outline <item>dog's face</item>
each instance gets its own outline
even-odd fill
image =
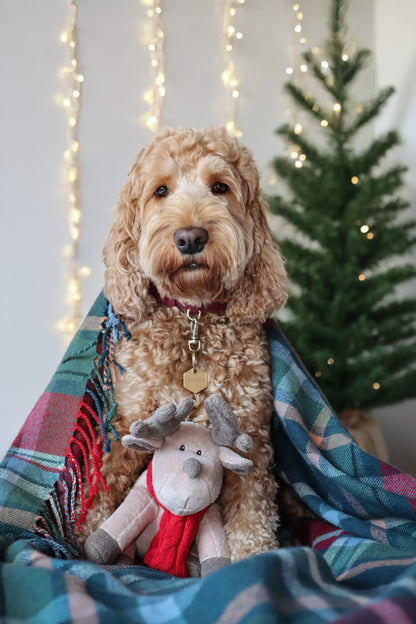
[[[175,154],[173,150],[175,143],[166,139],[157,144],[141,167],[143,186],[140,204],[141,235],[138,244],[140,266],[145,275],[155,284],[161,294],[196,304],[207,303],[216,300],[227,300],[232,289],[241,277],[253,253],[254,245],[254,223],[247,206],[247,192],[244,188],[237,166],[227,161],[226,157],[205,150],[196,142],[184,154],[179,151]]]
[[[187,129],[175,132],[165,131],[140,153],[131,171],[129,181],[122,193],[120,205],[104,254],[107,267],[106,293],[116,307],[120,288],[120,280],[124,274],[124,286],[130,291],[129,304],[121,304],[119,313],[129,316],[126,306],[131,307],[132,296],[145,300],[150,283],[154,284],[162,296],[169,296],[182,302],[197,305],[218,301],[233,302],[246,289],[248,309],[251,290],[257,292],[265,277],[274,292],[274,308],[279,307],[285,298],[284,288],[285,274],[280,254],[272,242],[265,217],[258,184],[258,173],[251,155],[222,129],[212,129],[201,132]],[[258,280],[257,287],[248,283],[254,276]],[[264,301],[259,300],[255,306],[263,309]],[[258,261],[262,256],[264,261],[263,269]],[[269,275],[260,275],[261,269]]]

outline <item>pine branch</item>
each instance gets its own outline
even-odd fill
[[[288,142],[298,146],[300,150],[307,158],[310,161],[317,165],[319,165],[322,161],[322,155],[303,135],[295,133],[295,130],[288,124],[284,124],[278,128],[276,132],[277,134],[286,138]]]
[[[396,404],[408,399],[413,399],[416,395],[416,372],[414,369],[384,380],[383,384],[380,389],[376,394],[374,402],[374,406],[378,405],[383,406]]]
[[[393,131],[390,131],[373,141],[369,147],[360,155],[353,159],[352,163],[352,167],[356,175],[369,174],[371,170],[378,165],[380,161],[386,154],[390,150],[394,147],[400,144],[400,139],[397,132]]]
[[[353,390],[357,398],[355,399],[356,407],[360,407],[360,409],[367,410],[399,403],[405,400],[415,398],[416,394],[415,387],[416,389],[415,373],[409,372],[395,378],[384,381],[382,386],[377,391],[372,388],[360,388],[360,379]]]
[[[378,314],[372,313],[370,310],[368,314],[362,313],[352,318],[349,324],[348,339],[348,357],[355,357],[361,353],[367,351],[371,351],[377,346],[393,348],[398,344],[413,339],[415,332],[415,328],[414,319],[416,311],[416,301],[409,301],[401,304],[396,302],[395,303],[385,307],[386,312]]]
[[[307,94],[302,91],[301,89],[291,82],[286,82],[284,88],[286,91],[293,99],[298,106],[321,121],[323,113],[321,107],[317,104],[316,100]]]
[[[408,281],[416,276],[416,267],[412,265],[391,267],[376,275],[371,276],[361,283],[362,288],[361,299],[362,306],[371,309],[375,301],[379,302],[385,300],[386,297],[394,293],[397,286]]]
[[[399,165],[395,165],[378,176],[375,176],[359,178],[359,181],[356,187],[356,195],[355,200],[362,205],[370,205],[375,203],[381,197],[393,195],[403,184],[403,176],[407,171],[407,167]]]
[[[377,381],[382,386],[384,381],[394,378],[400,371],[413,365],[416,361],[416,345],[397,345],[394,350],[392,349],[379,346],[374,347],[370,353],[364,353],[354,360],[354,370],[358,378],[363,377],[371,380],[372,382]]]
[[[378,344],[393,346],[402,341],[414,339],[415,331],[416,301],[409,298],[401,301],[395,301],[381,307],[374,311],[372,315],[372,322],[374,326],[372,337]]]
[[[330,31],[333,37],[340,36],[345,27],[345,16],[346,8],[344,0],[334,0],[331,6],[330,13]]]
[[[282,196],[270,196],[266,198],[271,213],[275,214],[279,216],[283,216],[283,213],[288,214],[298,209],[296,202],[292,201],[285,200]]]
[[[406,315],[410,315],[414,317],[416,313],[416,299],[406,298],[399,301],[394,301],[387,304],[380,305],[375,308],[373,316],[376,324],[380,323],[387,319],[390,321]]]
[[[393,239],[386,242],[383,239],[383,233],[379,236],[376,235],[377,241],[377,247],[373,243],[374,241],[369,242],[367,253],[361,252],[359,256],[364,271],[377,271],[381,264],[387,261],[397,258],[401,259],[404,254],[408,252],[409,248],[406,240],[402,239],[400,247],[402,251],[400,253],[398,244]],[[406,278],[402,281],[404,282],[411,278]],[[400,237],[400,229],[398,229],[399,235]],[[364,245],[368,241],[363,241]]]
[[[282,157],[278,157],[273,162],[274,168],[280,177],[284,179],[289,187],[297,198],[297,202],[301,204],[308,201],[311,186],[316,186],[316,180],[313,172],[306,166],[299,168],[295,167],[292,160]]]
[[[357,133],[360,128],[367,124],[379,114],[382,108],[395,91],[394,87],[388,87],[381,90],[376,97],[362,106],[362,110],[358,114],[354,123],[351,124],[349,128],[345,130],[345,134],[348,139]]]
[[[345,99],[344,90],[345,92],[347,86],[354,80],[356,76],[366,65],[371,55],[370,49],[360,49],[351,57],[347,61],[343,61],[341,66],[339,64],[339,71],[337,71],[337,77],[338,89],[341,89],[343,94],[341,99]]]
[[[319,275],[314,275],[314,271],[319,269],[322,265],[322,260],[324,252],[320,249],[313,249],[296,241],[288,239],[281,241],[281,246],[284,256],[288,256],[290,259],[289,263],[296,265],[290,272],[290,276],[292,280],[296,281],[296,273],[299,272],[305,273],[306,279],[313,280],[319,278]]]
[[[374,240],[377,244],[372,255],[373,264],[389,259],[398,258],[402,259],[404,255],[410,251],[416,244],[415,221],[407,222],[397,223],[395,226],[391,225],[387,228],[383,228],[373,227],[372,231],[374,235]]]

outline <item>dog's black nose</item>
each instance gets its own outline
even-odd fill
[[[174,243],[180,252],[185,255],[190,255],[198,253],[204,249],[209,237],[208,232],[205,228],[197,227],[193,227],[189,228],[182,228],[177,230],[174,234]]]

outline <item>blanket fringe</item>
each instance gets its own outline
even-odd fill
[[[54,522],[54,526],[61,525],[61,533],[71,549],[80,552],[76,536],[80,530],[100,486],[108,492],[108,487],[101,472],[103,452],[111,452],[110,436],[113,441],[118,441],[119,436],[113,424],[118,405],[114,398],[113,379],[116,373],[123,374],[124,370],[115,360],[115,345],[123,336],[128,340],[131,336],[115,313],[110,302],[103,322],[97,350],[97,357],[76,415],[74,428],[67,448],[65,467],[55,486],[55,494],[61,514],[60,519]],[[43,527],[47,533],[53,534],[52,529]],[[50,523],[45,518],[46,526]]]
[[[102,443],[97,443],[95,429],[94,431],[93,422],[100,427],[101,423],[97,415],[83,397],[81,403],[77,420],[69,445],[69,451],[67,457],[67,466],[73,469],[72,475],[75,475],[76,479],[75,484],[77,488],[80,502],[80,511],[79,520],[75,523],[78,530],[83,523],[94,498],[97,493],[100,482],[104,489],[109,490],[101,473],[102,461]],[[85,493],[85,485],[87,485],[88,491]],[[70,515],[74,516],[73,511]]]

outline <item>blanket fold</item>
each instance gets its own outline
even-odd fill
[[[0,614],[11,621],[108,622],[190,622],[288,621],[293,622],[390,622],[383,614],[394,613],[394,623],[416,622],[416,482],[412,477],[362,451],[339,422],[331,408],[278,327],[268,323],[266,331],[270,347],[275,405],[271,431],[280,476],[315,514],[303,529],[303,547],[282,548],[227,567],[203,579],[176,579],[143,567],[99,567],[81,560],[75,535],[101,481],[101,453],[110,451],[117,434],[112,421],[117,408],[112,391],[112,371],[118,366],[114,359],[114,342],[130,338],[102,292],[68,349],[58,369],[0,465]]]

